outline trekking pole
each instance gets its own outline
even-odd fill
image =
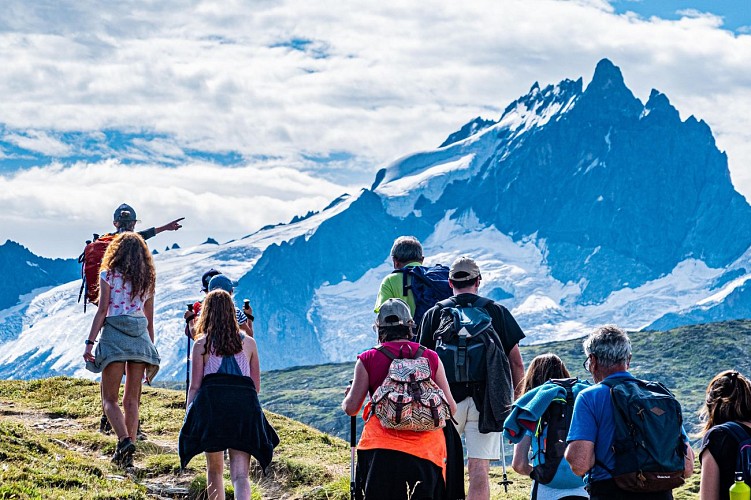
[[[502,465],[502,481],[498,484],[501,484],[504,488],[504,492],[508,494],[508,485],[513,484],[513,481],[508,480],[507,476],[506,461],[504,439],[503,434],[501,437],[501,443]]]
[[[190,366],[190,362],[191,340],[189,336],[187,339],[186,369],[186,387],[185,392],[186,410],[187,408],[189,387],[190,377],[189,379]]]
[[[351,416],[350,425],[350,434],[351,456],[351,466],[350,489],[350,500],[354,500],[356,495],[355,472],[356,439],[356,416]]]
[[[187,409],[188,400],[190,377],[190,369],[191,347],[191,343],[190,330],[188,327],[187,331],[188,335],[187,336],[186,364],[186,378],[185,401],[186,411]],[[193,304],[187,304],[188,311],[193,311]]]

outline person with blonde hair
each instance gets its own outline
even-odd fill
[[[265,418],[257,396],[261,386],[259,357],[256,342],[251,336],[240,333],[232,297],[223,289],[210,286],[213,281],[224,277],[218,274],[209,281],[209,289],[214,289],[206,295],[196,327],[196,341],[192,354],[192,369],[188,400],[188,410],[179,438],[179,454],[182,468],[186,467],[192,458],[199,453],[205,452],[207,464],[207,487],[209,500],[225,499],[223,478],[224,450],[228,450],[230,463],[230,475],[236,498],[247,500],[251,498],[249,471],[251,455],[256,457],[265,471],[271,461],[274,447],[279,443],[278,436]]]
[[[704,424],[702,445],[699,454],[701,469],[700,500],[729,499],[729,489],[734,482],[736,470],[736,460],[738,456],[739,438],[745,434],[745,439],[751,439],[751,381],[737,371],[727,370],[716,375],[710,382],[706,390],[705,404],[700,413]]]
[[[142,379],[152,380],[159,368],[160,358],[154,343],[153,311],[156,273],[152,257],[142,237],[134,232],[125,232],[116,236],[107,248],[101,264],[98,308],[93,320],[83,356],[88,370],[101,374],[101,392],[104,411],[119,439],[112,461],[122,467],[132,467],[139,420],[139,410]],[[124,371],[126,379],[123,400],[123,412],[118,405],[120,382]],[[101,335],[95,352],[91,351],[101,330]]]

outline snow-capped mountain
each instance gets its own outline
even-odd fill
[[[0,276],[5,277],[3,285],[0,289],[0,311],[16,304],[21,295],[30,294],[34,295],[41,290],[71,281],[80,275],[80,267],[75,259],[52,259],[36,256],[27,248],[15,242],[8,240],[0,246]]]
[[[266,228],[243,239],[224,244],[178,249],[155,256],[158,273],[156,308],[158,347],[163,358],[162,377],[184,377],[185,342],[182,319],[184,304],[197,298],[201,273],[212,266],[239,280],[236,297],[252,300],[263,369],[353,359],[354,354],[374,343],[372,307],[380,280],[391,271],[388,254],[395,236],[413,234],[423,242],[428,263],[449,263],[461,253],[476,257],[484,275],[481,292],[508,306],[532,342],[581,336],[600,323],[617,323],[627,328],[666,327],[697,320],[737,318],[751,308],[745,284],[749,277],[751,207],[732,187],[725,155],[717,149],[708,125],[692,116],[683,121],[666,96],[654,90],[645,104],[630,93],[617,66],[603,59],[585,90],[580,79],[542,87],[534,83],[529,93],[509,105],[498,120],[475,119],[450,136],[439,148],[406,156],[378,172],[371,188],[336,200],[326,209],[288,224]],[[87,376],[80,359],[93,312],[84,315],[75,304],[76,282],[46,291],[1,314],[0,329],[7,339],[0,351],[0,377],[28,377],[65,373]]]

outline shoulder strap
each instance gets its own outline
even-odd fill
[[[444,308],[457,306],[458,304],[454,297],[450,297],[448,298],[443,300],[436,303],[436,307],[437,306],[439,310]]]
[[[743,448],[742,443],[750,439],[748,432],[740,424],[730,421],[716,426],[722,428],[731,434],[738,442],[738,449],[736,461],[736,472],[743,472],[745,477],[747,472],[744,469],[743,458],[741,452]]]
[[[390,351],[382,345],[374,346],[374,349],[382,353],[392,361],[398,358]],[[426,349],[425,346],[420,346],[415,353],[410,359],[416,359],[422,356]],[[400,346],[399,359],[403,359],[402,350],[401,348],[405,346]],[[407,345],[411,356],[411,346]]]
[[[396,357],[387,349],[382,345],[379,345],[372,348],[380,352],[390,359],[392,361],[396,359]]]
[[[627,382],[636,382],[634,383],[644,382],[632,377],[618,377],[614,378],[609,378],[603,379],[600,383],[611,388],[611,389],[618,385]]]
[[[473,307],[477,307],[485,309],[487,309],[487,306],[494,303],[494,301],[488,298],[480,296],[478,296],[478,297],[472,304]]]
[[[731,421],[718,425],[717,427],[721,428],[732,434],[735,439],[739,442],[739,444],[751,438],[746,430],[740,424]]]

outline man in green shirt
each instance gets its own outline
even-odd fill
[[[422,246],[415,236],[401,236],[395,240],[390,253],[395,270],[422,265],[424,259]],[[391,273],[382,280],[373,312],[378,313],[382,304],[387,300],[391,298],[396,298],[404,300],[407,304],[413,317],[414,317],[416,306],[413,294],[411,290],[407,290],[407,294],[404,296],[404,280],[409,277],[404,273]]]

